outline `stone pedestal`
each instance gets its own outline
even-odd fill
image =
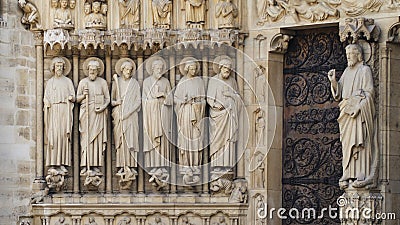
[[[379,190],[364,190],[350,189],[349,187],[343,195],[339,197],[337,201],[339,208],[339,215],[342,225],[369,225],[382,224],[382,215],[386,212],[383,212],[383,198]]]

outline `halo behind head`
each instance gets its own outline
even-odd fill
[[[88,74],[88,68],[89,64],[91,61],[95,61],[97,62],[96,65],[98,62],[99,68],[99,73],[98,75],[99,77],[103,75],[104,71],[104,64],[101,59],[100,59],[96,57],[91,57],[87,59],[86,59],[83,64],[83,71],[86,77],[87,75],[88,77],[89,72]]]
[[[229,63],[233,68],[233,63],[231,58],[229,56],[225,55],[221,55],[221,56],[216,57],[213,63],[213,69],[216,74],[218,74],[220,72],[220,68],[221,64],[223,65],[229,62]]]
[[[50,70],[51,74],[54,75],[55,69],[55,63],[60,62],[62,62],[64,65],[63,75],[66,76],[71,72],[71,64],[69,60],[67,58],[63,57],[57,57],[53,58],[51,63]]]
[[[187,72],[187,70],[186,68],[188,64],[195,64],[196,66],[196,77],[199,74],[200,70],[200,64],[198,60],[196,58],[192,57],[184,57],[186,58],[182,59],[179,65],[179,70],[182,75],[186,76]]]
[[[163,74],[167,72],[167,64],[166,62],[162,57],[158,56],[153,56],[146,60],[146,65],[145,63],[147,73],[150,75],[152,74],[152,70],[153,64],[155,61],[161,61],[163,65],[164,71],[161,73]]]
[[[122,58],[118,60],[115,66],[115,70],[118,75],[121,76],[122,74],[122,66],[126,65],[126,63],[130,63],[132,66],[132,77],[135,74],[136,70],[136,65],[134,61],[132,59],[128,58]]]

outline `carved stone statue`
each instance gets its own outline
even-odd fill
[[[265,120],[265,115],[264,111],[260,108],[258,108],[255,112],[255,122],[256,140],[256,146],[265,146],[265,144],[266,138],[264,138],[265,134],[266,121]]]
[[[172,1],[168,0],[152,0],[153,23],[154,27],[158,28],[162,28],[169,29],[171,24]]]
[[[22,9],[23,13],[23,15],[21,19],[21,23],[24,24],[29,25],[31,30],[34,29],[40,28],[41,27],[39,23],[39,21],[40,19],[38,10],[36,6],[30,2],[26,0],[18,0],[18,4],[21,9]]]
[[[88,225],[97,225],[97,223],[95,221],[94,217],[89,217],[89,224],[85,224]]]
[[[73,27],[71,11],[68,7],[68,0],[61,0],[60,3],[60,8],[58,8],[55,10],[54,17],[54,26],[57,28],[72,29]]]
[[[339,4],[341,3],[338,1],[330,1],[308,0],[294,0],[292,1],[291,2],[291,7],[294,18],[298,21],[301,19],[305,19],[311,21],[311,22],[320,21],[326,20],[328,17],[332,17],[337,18],[339,15],[339,11],[334,7]]]
[[[189,28],[202,28],[205,23],[206,4],[206,0],[182,0],[185,5],[185,9],[186,23]]]
[[[377,128],[376,113],[374,99],[374,90],[372,73],[370,67],[364,64],[361,47],[355,44],[351,44],[346,47],[346,53],[348,62],[348,66],[343,73],[339,81],[335,81],[335,69],[328,71],[328,77],[331,83],[331,88],[332,94],[335,100],[339,101],[340,113],[338,120],[340,132],[340,139],[342,143],[343,159],[343,175],[339,182],[340,187],[343,189],[347,188],[352,182],[352,187],[356,188],[360,188],[364,187],[369,188],[376,187],[377,183],[378,173],[379,151],[377,143]]]
[[[68,171],[65,167],[71,166],[71,136],[73,120],[73,110],[75,98],[75,90],[71,80],[65,76],[71,71],[71,65],[67,58],[61,57],[57,57],[52,60],[50,71],[54,75],[47,82],[44,94],[44,129],[45,127],[44,141],[46,145],[45,153],[46,157],[45,165],[50,168],[46,180],[50,188],[55,187],[58,189],[63,185],[64,177]]]
[[[204,145],[205,133],[205,129],[203,119],[205,115],[205,109],[206,103],[204,82],[198,75],[200,65],[196,59],[192,57],[188,57],[181,60],[180,69],[181,74],[186,75],[179,82],[176,88],[174,96],[175,108],[177,119],[178,140],[179,156],[179,163],[180,165],[193,167],[201,165]]]
[[[256,5],[257,9],[257,13],[260,19],[258,23],[256,24],[261,25],[262,25],[269,20],[273,22],[278,20],[283,17],[285,13],[284,6],[286,6],[286,2],[282,0],[257,0],[257,4]]]
[[[130,217],[126,217],[122,219],[118,222],[118,224],[116,225],[130,225],[131,223],[131,218]]]
[[[85,15],[85,20],[86,28],[103,29],[107,28],[106,27],[106,16],[104,15],[103,14],[101,10],[102,3],[98,1],[96,1],[92,3],[92,12],[86,16]],[[86,10],[88,9],[85,9],[85,13],[86,15]],[[87,7],[86,4],[85,2],[85,7]]]
[[[49,188],[48,187],[44,187],[46,188],[44,189],[32,194],[30,201],[31,204],[38,204],[43,202],[44,198],[44,197],[48,196],[49,192]]]
[[[221,193],[225,195],[229,194],[232,192],[233,186],[232,181],[220,175],[216,174],[212,174],[211,176],[210,189],[212,194],[216,194]]]
[[[109,90],[106,81],[100,77],[104,71],[104,64],[100,59],[92,57],[84,61],[83,70],[87,77],[83,79],[79,82],[77,93],[77,102],[81,104],[79,118],[79,129],[81,136],[81,161],[80,166],[83,167],[81,171],[81,175],[86,175],[101,176],[102,174],[99,167],[103,166],[104,150],[106,149],[107,135],[107,107],[110,102]],[[90,173],[94,171],[96,173]]]
[[[210,116],[211,120],[210,131],[210,155],[211,167],[217,167],[229,170],[234,166],[236,158],[236,150],[235,145],[237,141],[239,116],[241,99],[237,92],[238,90],[237,84],[235,78],[231,76],[232,60],[227,56],[216,57],[214,61],[214,71],[218,74],[211,78],[209,82],[207,94],[207,101],[210,106]]]
[[[230,203],[247,203],[248,194],[247,191],[247,183],[243,181],[239,180],[236,180],[234,183],[234,187],[233,189],[230,197],[229,200]]]
[[[256,158],[256,163],[257,163],[256,167],[254,171],[254,187],[257,188],[263,188],[265,187],[264,182],[265,184],[265,170],[264,155],[262,154],[258,154]]]
[[[141,16],[140,9],[140,0],[119,0],[120,14],[120,19],[121,27],[126,28],[128,28],[139,29],[140,21],[140,14]]]
[[[156,216],[154,220],[155,222],[154,223],[150,223],[150,225],[165,225],[165,222],[164,224],[159,216],[157,216],[157,218]]]
[[[231,0],[219,0],[219,1],[216,6],[216,10],[215,15],[218,20],[218,28],[235,28],[237,27],[234,22],[235,18],[238,16],[238,12],[237,5],[233,4]]]
[[[170,94],[171,88],[169,81],[161,75],[165,74],[166,63],[162,58],[157,56],[149,59],[146,65],[146,70],[151,76],[145,79],[143,85],[142,105],[143,107],[143,124],[144,148],[145,168],[153,168],[153,172],[158,167],[170,167],[170,144],[168,140],[171,130],[171,107],[173,102],[172,97]]]
[[[266,68],[260,65],[255,70],[256,76],[255,89],[257,100],[256,98],[256,103],[263,104],[267,103],[267,89],[266,91],[267,83],[265,73],[266,72]]]
[[[185,174],[183,176],[183,184],[191,186],[195,185],[199,183],[201,179],[199,179],[201,178],[197,175],[200,174],[200,170],[197,170],[193,171],[192,168],[186,168]],[[194,172],[198,173],[195,176]]]
[[[158,191],[166,187],[167,187],[169,179],[169,175],[168,171],[164,168],[159,168],[149,172],[149,173],[151,176],[149,180],[149,184],[150,182],[156,189]]]
[[[187,216],[183,216],[182,219],[182,225],[195,225],[193,223],[189,222],[189,218]]]
[[[76,0],[70,0],[69,5],[70,8],[73,9],[76,7]]]
[[[385,1],[377,0],[366,0],[362,1],[352,0],[342,0],[343,5],[345,10],[345,13],[349,16],[358,16],[366,12],[367,10],[373,12],[379,12],[379,11],[382,6],[384,2]],[[392,1],[389,4],[389,8],[392,4],[391,3]]]
[[[227,225],[226,221],[225,223],[225,218],[223,217],[219,217],[219,218],[218,222],[217,222],[212,225]]]
[[[132,76],[136,70],[136,66],[132,59],[126,58],[122,58],[116,64],[116,68],[117,74],[114,75],[114,80],[112,85],[111,100],[111,104],[113,107],[112,113],[114,129],[113,128],[116,153],[116,166],[119,170],[117,175],[121,176],[122,180],[129,180],[137,174],[133,167],[137,167],[137,156],[139,149],[139,141],[138,139],[139,135],[138,112],[140,110],[141,102],[140,88],[139,84]]]
[[[62,215],[61,217],[59,217],[58,221],[54,224],[56,225],[67,225],[69,224],[65,223],[65,219]]]

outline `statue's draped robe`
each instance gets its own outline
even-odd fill
[[[203,119],[205,114],[205,92],[204,81],[199,77],[188,78],[184,76],[180,81],[176,88],[174,98],[176,105],[175,109],[177,117],[178,140],[179,156],[179,164],[186,166],[197,166],[201,165],[202,155],[205,137],[204,123]],[[185,102],[185,98],[188,100]]]
[[[73,84],[71,80],[64,76],[58,77],[60,78],[54,77],[50,78],[47,82],[44,95],[44,103],[51,106],[48,108],[45,106],[44,111],[45,136],[46,150],[46,166],[70,166],[71,162],[71,150],[70,142],[73,120],[73,111],[74,104],[68,100],[68,96],[75,96],[75,92]]]
[[[93,81],[86,77],[78,84],[77,96],[82,95],[86,85],[89,90],[89,109],[86,108],[86,98],[82,100],[80,108],[79,121],[79,130],[81,134],[81,166],[93,166],[97,167],[103,165],[103,158],[107,140],[107,108],[103,112],[97,113],[95,111],[96,106],[109,104],[110,100],[108,87],[106,81],[102,78],[98,77]],[[87,114],[89,111],[89,131],[87,128]],[[87,146],[88,140],[88,132],[89,134],[89,146]],[[98,104],[94,104],[96,100]]]
[[[234,27],[234,20],[238,15],[238,10],[236,6],[232,3],[230,2],[226,2],[220,1],[216,6],[216,16],[218,19],[218,27],[221,28],[230,28]]]
[[[220,167],[231,167],[235,164],[236,156],[235,145],[238,139],[238,134],[240,103],[240,98],[237,93],[238,89],[236,81],[231,75],[228,79],[219,78],[220,74],[210,79],[207,91],[207,101],[210,106],[210,115],[211,119],[210,124],[210,152],[211,166]],[[224,109],[221,110],[214,107],[218,103],[223,105]],[[230,92],[233,97],[228,97],[223,94],[224,91]]]
[[[171,102],[169,94],[171,90],[170,82],[164,77],[156,80],[152,75],[144,80],[143,87],[142,103],[143,111],[143,125],[144,149],[145,167],[165,167],[170,166],[170,144],[167,137],[171,137]],[[160,92],[164,93],[166,97],[157,98],[156,94]]]
[[[205,0],[185,0],[186,2],[186,13],[185,11],[186,17],[186,23],[203,24],[205,23]]]
[[[133,28],[139,28],[140,18],[140,1],[138,0],[126,0],[122,2],[119,2],[120,6],[120,16],[121,24]]]
[[[137,81],[133,78],[126,80],[120,77],[118,79],[118,85],[119,89],[117,89],[117,85],[115,81],[113,82],[112,89],[112,101],[122,100],[122,104],[114,107],[112,110],[113,123],[114,127],[113,131],[114,135],[114,140],[116,151],[116,167],[125,167],[123,166],[133,167],[137,167],[137,154],[139,150],[139,141],[138,139],[139,135],[138,114],[141,104],[140,87]],[[123,114],[123,121],[122,119]]]
[[[374,94],[373,79],[370,67],[359,63],[354,69],[346,68],[338,83],[336,91],[332,88],[333,97],[337,100],[342,100],[339,104],[340,110],[340,114],[338,119],[340,131],[340,139],[342,143],[343,159],[343,180],[360,177],[363,177],[362,174],[371,178],[376,175],[377,169],[378,148],[377,144],[376,119],[374,101]],[[360,108],[360,113],[353,118],[346,112],[351,112],[357,104]]]
[[[153,20],[154,25],[170,25],[170,15],[172,8],[172,2],[171,4],[170,0],[152,0],[152,4]]]

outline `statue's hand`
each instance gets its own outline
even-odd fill
[[[331,82],[337,81],[335,79],[335,69],[331,69],[328,73],[327,76],[328,74],[328,78],[330,81]]]
[[[68,100],[72,102],[73,102],[74,97],[72,96],[74,95],[70,95],[69,97],[68,95]]]
[[[95,110],[96,113],[99,113],[103,112],[105,108],[101,107],[97,107]]]

